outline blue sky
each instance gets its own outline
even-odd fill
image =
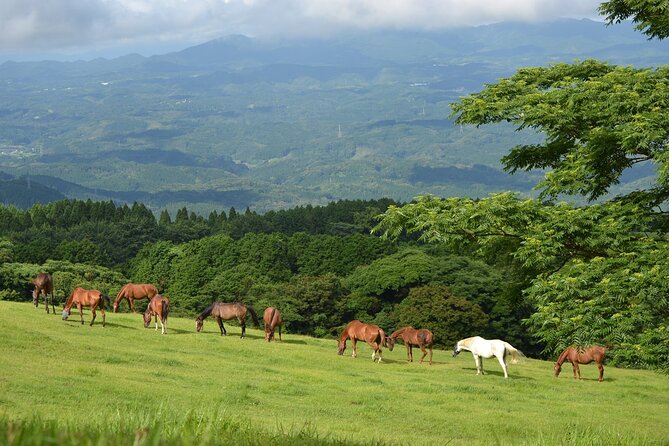
[[[135,52],[146,55],[176,50],[225,35],[238,34],[270,39],[324,36],[353,30],[384,29],[434,30],[512,20],[536,22],[565,18],[598,18],[596,10],[601,1],[585,0],[1,0],[0,8],[0,61],[9,59],[20,60],[91,58],[97,56],[111,57]]]

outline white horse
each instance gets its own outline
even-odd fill
[[[508,343],[499,339],[487,340],[478,336],[459,340],[455,345],[453,352],[454,357],[458,355],[462,349],[469,351],[473,354],[477,369],[477,375],[483,374],[482,362],[482,358],[490,358],[494,356],[497,358],[504,372],[504,377],[508,379],[507,366],[505,358],[509,354],[513,357],[511,362],[515,364],[519,358],[526,357],[523,353]]]

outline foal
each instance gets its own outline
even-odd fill
[[[390,351],[392,351],[396,340],[401,339],[405,345],[407,350],[407,362],[413,362],[413,355],[412,350],[413,346],[417,346],[422,350],[421,364],[427,354],[426,347],[428,348],[430,353],[429,364],[432,365],[432,353],[433,335],[431,331],[426,329],[418,329],[409,326],[398,329],[386,338],[386,343]]]

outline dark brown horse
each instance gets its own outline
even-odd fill
[[[387,347],[392,351],[396,340],[398,339],[402,340],[406,347],[407,351],[407,362],[413,362],[413,357],[412,350],[413,346],[417,346],[422,350],[421,364],[427,354],[426,347],[428,348],[430,354],[429,363],[431,366],[433,353],[432,349],[433,339],[433,335],[431,331],[426,329],[416,329],[410,326],[406,326],[399,329],[392,333],[386,340]]]
[[[578,348],[573,346],[568,346],[560,355],[554,366],[554,376],[558,377],[561,371],[561,367],[564,362],[568,361],[572,363],[574,378],[577,379],[581,379],[580,369],[578,364],[588,364],[594,361],[597,365],[599,370],[599,382],[603,381],[604,370],[603,363],[608,347],[595,346]]]
[[[80,314],[82,325],[84,322],[83,317],[82,306],[88,306],[91,308],[92,318],[90,326],[92,326],[96,317],[96,308],[99,307],[102,315],[102,326],[105,327],[105,304],[109,304],[110,300],[108,296],[97,290],[88,290],[77,286],[72,292],[66,302],[63,309],[62,316],[63,320],[67,320],[70,314],[72,306],[75,304]]]
[[[230,320],[236,318],[239,322],[242,329],[241,338],[245,338],[246,317],[249,312],[251,316],[255,327],[259,328],[259,322],[257,314],[252,307],[238,302],[232,303],[225,303],[218,301],[212,304],[199,314],[196,319],[196,332],[202,331],[204,319],[210,315],[214,317],[218,323],[222,336],[228,334],[223,324],[223,320]]]
[[[143,316],[144,324],[145,328],[148,328],[151,321],[151,317],[154,316],[155,325],[155,329],[158,330],[158,317],[160,320],[162,334],[166,334],[167,320],[169,312],[170,306],[169,298],[163,296],[158,294],[151,299]]]
[[[49,298],[50,300],[54,315],[55,313],[53,280],[51,275],[47,273],[39,273],[33,281],[34,289],[32,294],[35,307],[38,307],[39,297],[41,293],[44,297],[47,315],[49,312]]]
[[[353,320],[346,325],[340,336],[338,346],[338,354],[342,356],[346,348],[346,342],[350,337],[353,347],[352,357],[357,357],[356,344],[357,340],[363,340],[373,349],[372,360],[375,361],[378,354],[378,362],[382,362],[382,345],[385,339],[385,333],[379,326],[371,324],[365,324],[358,320]]]
[[[113,309],[115,313],[118,312],[119,306],[122,300],[126,299],[132,312],[135,312],[134,303],[135,300],[147,299],[150,300],[159,293],[157,289],[153,284],[140,284],[128,283],[121,288],[113,304]]]
[[[269,342],[274,338],[275,330],[278,326],[279,339],[281,342],[281,333],[282,317],[280,311],[274,307],[268,307],[264,312],[263,318],[264,324],[265,340]]]

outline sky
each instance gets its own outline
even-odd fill
[[[433,30],[506,21],[542,22],[562,18],[581,18],[600,19],[596,9],[602,1],[588,0],[0,0],[0,60],[40,60],[44,59],[71,60],[78,58],[113,57],[136,52],[146,56],[178,50],[226,35],[240,34],[264,39],[316,37],[357,30],[378,29]]]

